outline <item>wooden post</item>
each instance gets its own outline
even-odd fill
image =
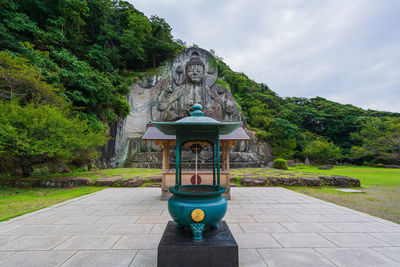
[[[225,148],[226,150],[226,170],[229,171],[230,167],[229,158],[230,150],[230,146],[228,143]]]
[[[166,152],[165,151],[166,155],[166,164],[165,162],[166,167],[165,170],[169,170],[170,160],[170,146],[169,142],[166,142],[165,148]]]
[[[167,164],[167,146],[166,142],[163,142],[162,145],[162,170],[163,172],[167,170],[168,168],[166,164]]]
[[[223,142],[221,142],[222,150],[222,170],[225,170],[226,169],[226,165],[225,152],[226,152],[225,149],[225,143]]]

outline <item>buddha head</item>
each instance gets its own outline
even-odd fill
[[[203,81],[205,68],[204,64],[200,58],[198,53],[194,52],[191,57],[186,66],[186,74],[188,79],[190,83],[197,84],[201,83]]]

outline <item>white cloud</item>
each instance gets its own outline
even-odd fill
[[[214,49],[233,70],[243,72],[256,81],[268,84],[270,88],[282,96],[302,96],[309,97],[320,96],[346,104],[351,104],[366,108],[400,112],[400,26],[400,17],[397,12],[400,8],[400,1],[394,0],[341,0],[301,0],[275,1],[238,0],[210,1],[200,0],[194,1],[172,0],[137,0],[132,2],[135,7],[149,16],[155,14],[166,19],[173,29],[173,37],[181,39],[189,44],[195,43],[205,49]]]

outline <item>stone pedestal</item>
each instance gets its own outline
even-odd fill
[[[206,229],[203,233],[203,240],[199,241],[193,240],[190,229],[180,230],[176,229],[176,222],[169,221],[163,235],[158,247],[158,253],[157,266],[160,267],[196,266],[219,267],[235,267],[239,266],[238,255],[238,246],[225,221],[221,221],[219,224],[219,229]]]

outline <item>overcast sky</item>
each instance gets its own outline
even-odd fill
[[[312,97],[319,96],[345,104],[352,104],[360,107],[388,111],[400,112],[400,0],[230,0],[128,0],[137,8],[148,16],[157,15],[165,19],[172,26],[174,38],[184,40],[189,46],[194,43],[207,50],[213,49],[234,71],[243,72],[256,81],[265,83],[282,97],[293,96]]]

